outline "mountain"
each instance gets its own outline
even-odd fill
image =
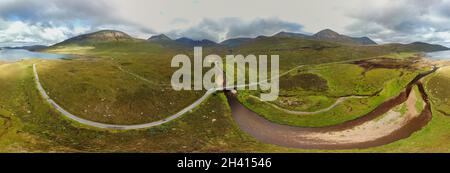
[[[150,41],[155,42],[164,41],[172,41],[172,39],[167,36],[163,34],[159,34],[161,35],[156,35],[152,36],[147,40]]]
[[[311,38],[311,36],[304,34],[299,33],[285,32],[283,31],[278,33],[272,36],[275,37],[281,37],[296,38]]]
[[[347,44],[366,45],[376,45],[377,43],[367,37],[352,37],[344,35],[342,35],[330,29],[326,29],[321,31],[311,36],[315,39],[318,40],[335,42]]]
[[[368,37],[351,37],[344,35],[342,35],[329,29],[325,29],[311,36],[299,33],[280,32],[270,37],[266,36],[259,36],[255,38],[236,38],[225,40],[219,44],[213,41],[205,39],[201,40],[195,40],[184,37],[174,40],[163,34],[153,36],[148,39],[147,43],[157,44],[170,49],[179,50],[183,50],[190,49],[195,46],[209,47],[214,49],[210,50],[218,51],[227,50],[223,48],[232,48],[238,50],[248,50],[250,54],[252,50],[269,50],[278,51],[287,50],[291,51],[298,50],[314,50],[318,51],[326,49],[330,49],[349,46],[370,45],[367,49],[375,49],[369,47],[375,47],[391,52],[414,51],[430,52],[434,51],[449,50],[449,48],[440,45],[430,44],[422,42],[416,42],[408,44],[401,44],[397,43],[378,45]],[[134,38],[123,32],[112,30],[104,30],[95,32],[74,37],[66,40],[51,47],[56,47],[60,45],[73,44],[89,44],[124,41],[138,41],[139,39]],[[38,50],[46,48],[45,46],[31,46],[29,47],[17,47],[20,48],[30,50]],[[140,40],[144,43],[146,41]]]
[[[222,42],[219,44],[227,47],[237,47],[245,43],[249,42],[253,40],[252,38],[232,38],[234,39],[229,39]]]
[[[207,47],[208,46],[215,46],[220,45],[210,40],[205,39],[201,40],[194,40],[189,38],[183,37],[181,38],[175,40],[175,41],[184,45],[192,47],[197,46]]]
[[[435,44],[431,44],[422,42],[414,42],[407,44],[393,43],[381,45],[382,47],[386,47],[394,51],[399,52],[409,51],[422,52],[428,52],[441,51],[450,50],[450,48],[440,45]]]
[[[324,41],[336,42],[339,43],[357,45],[376,45],[377,43],[367,37],[352,37],[344,35],[342,35],[336,32],[329,29],[325,29],[313,35],[308,35],[300,33],[285,32],[283,31],[276,34],[271,37],[280,38],[295,38],[308,39]]]
[[[91,43],[102,42],[121,41],[125,41],[134,40],[136,39],[132,37],[125,33],[121,31],[111,30],[103,30],[95,32],[81,35],[80,35],[66,40],[62,42],[57,44],[58,45],[63,44],[78,43]]]
[[[450,50],[450,48],[440,45],[436,44],[432,44],[421,42],[412,42],[414,43],[410,43],[409,46],[413,47],[417,50],[423,49],[422,50],[422,51],[427,52],[439,51]]]

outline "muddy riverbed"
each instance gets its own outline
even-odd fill
[[[413,133],[421,129],[430,121],[432,116],[430,103],[421,83],[420,79],[436,71],[438,68],[434,67],[431,71],[420,74],[409,83],[403,92],[397,96],[383,103],[369,113],[357,119],[333,126],[313,128],[282,125],[271,122],[263,118],[240,103],[233,93],[226,91],[228,102],[232,110],[233,117],[241,129],[262,142],[288,147],[310,149],[342,149],[365,148],[383,145],[408,137]],[[407,115],[406,118],[398,119],[400,116],[395,117],[390,119],[395,119],[400,125],[394,126],[390,124],[373,123],[378,119],[390,112],[394,108],[403,103],[415,103],[414,99],[423,99],[425,106],[423,110],[415,115]],[[412,88],[416,84],[419,88],[421,98],[412,98]],[[379,133],[375,134],[367,133],[370,128],[376,129]]]

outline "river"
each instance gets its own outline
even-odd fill
[[[428,75],[436,71],[438,68],[434,66],[433,70],[417,75],[398,96],[388,100],[364,116],[338,125],[323,127],[312,128],[304,127],[297,127],[278,124],[269,121],[242,105],[233,93],[225,90],[227,99],[232,111],[232,116],[241,129],[262,142],[288,147],[308,149],[343,149],[366,148],[388,144],[401,139],[407,138],[413,133],[421,129],[430,121],[432,116],[431,109],[427,94],[419,80]],[[376,138],[368,136],[365,141],[357,142],[340,142],[324,138],[310,138],[311,134],[332,134],[341,131],[346,131],[368,122],[373,121],[395,107],[407,101],[414,85],[419,86],[420,93],[425,104],[424,110],[416,117],[412,118],[400,128],[388,133],[384,136]]]

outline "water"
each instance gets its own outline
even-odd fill
[[[432,59],[437,60],[450,60],[450,51],[436,51],[438,52],[434,52],[426,53],[425,56]]]
[[[0,61],[7,61],[11,62],[18,61],[26,59],[36,58],[45,59],[58,59],[67,57],[69,55],[59,54],[44,53],[38,52],[33,52],[23,49],[1,49],[0,52]]]

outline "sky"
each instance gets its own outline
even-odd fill
[[[272,35],[281,31],[285,31],[312,34],[328,28],[343,34],[354,36],[367,36],[379,43],[390,43],[394,42],[405,43],[420,41],[450,46],[450,0],[331,0],[161,0],[0,0],[0,46],[15,46],[40,44],[45,45],[50,45],[74,36],[103,29],[111,29],[120,30],[136,37],[145,39],[153,35],[164,33],[172,38],[187,37],[195,39],[208,39],[218,42],[231,38],[242,37],[255,37],[261,35]]]

